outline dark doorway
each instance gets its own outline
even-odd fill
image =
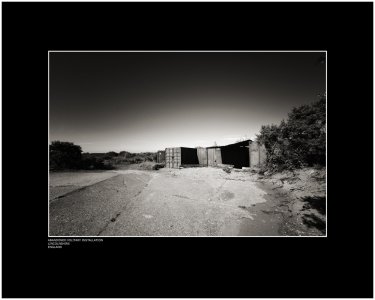
[[[222,164],[227,164],[234,165],[234,169],[235,168],[249,167],[249,150],[247,147],[241,146],[233,146],[229,145],[231,146],[225,146],[221,148],[222,160]]]

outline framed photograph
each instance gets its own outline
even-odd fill
[[[373,298],[373,3],[274,2],[2,2],[2,298]]]

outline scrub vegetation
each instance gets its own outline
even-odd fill
[[[326,235],[326,96],[320,96],[319,100],[309,105],[303,105],[292,109],[286,121],[282,120],[279,125],[272,124],[261,127],[260,133],[257,137],[258,141],[265,145],[267,157],[265,166],[260,169],[258,180],[265,183],[271,184],[282,193],[288,195],[289,200],[283,204],[285,219],[280,231],[285,235]]]
[[[326,96],[321,96],[319,100],[311,104],[293,108],[289,114],[287,120],[282,120],[278,126],[274,124],[262,126],[260,133],[257,137],[259,142],[265,145],[267,153],[267,157],[266,170],[273,171],[291,170],[306,167],[324,167],[326,163]]]
[[[71,170],[109,170],[117,168],[119,166],[134,164],[139,164],[147,162],[156,162],[156,153],[151,152],[139,153],[132,153],[125,151],[118,153],[112,151],[107,153],[83,153],[81,147],[70,142],[53,141],[50,146],[49,150],[50,158],[50,171]]]

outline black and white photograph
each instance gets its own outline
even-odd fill
[[[100,237],[195,236],[285,236],[327,237],[326,183],[327,89],[326,83],[327,51],[217,51],[49,51],[49,168],[48,231],[50,237],[69,237],[96,236]]]
[[[1,141],[1,250],[2,278],[0,293],[3,298],[130,298],[192,299],[359,298],[373,298],[374,170],[373,1],[356,2],[294,1],[142,1],[25,1],[7,0],[1,2],[2,102]]]

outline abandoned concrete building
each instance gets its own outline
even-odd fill
[[[157,163],[165,163],[165,168],[178,168],[182,166],[212,166],[231,165],[235,168],[250,167],[260,167],[265,163],[266,157],[265,147],[251,140],[248,140],[223,146],[216,146],[204,148],[203,147],[193,148],[180,147],[166,148],[165,151],[158,151],[157,156]]]

